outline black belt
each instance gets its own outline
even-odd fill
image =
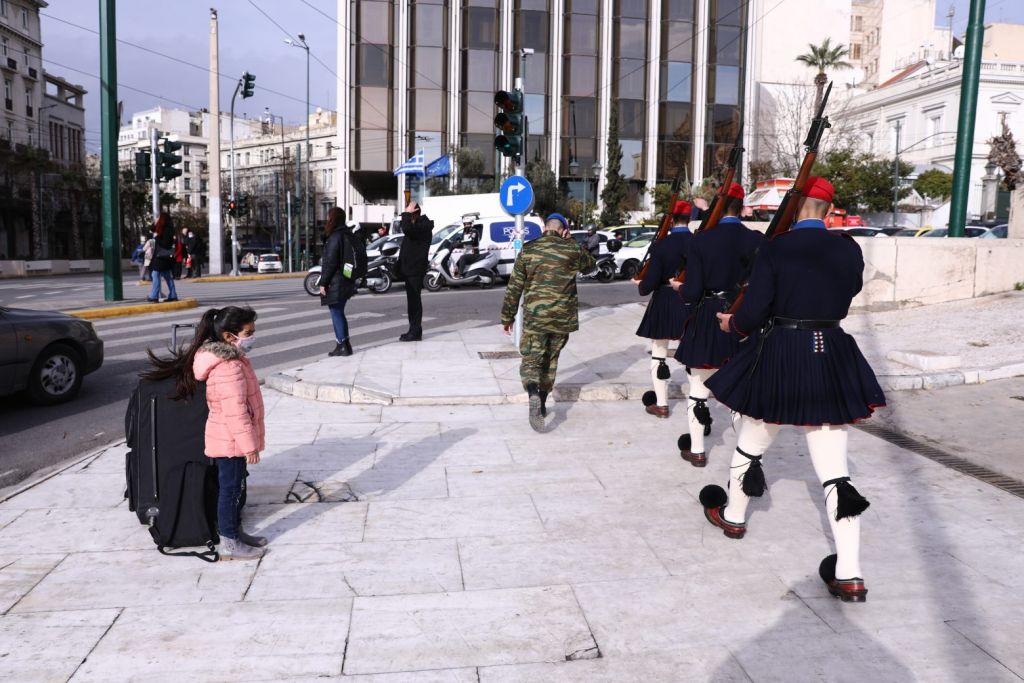
[[[841,321],[837,320],[802,320],[776,316],[771,320],[771,326],[783,329],[814,330],[834,329],[839,327]]]

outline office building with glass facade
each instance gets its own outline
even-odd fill
[[[593,176],[594,162],[606,167],[606,145],[613,106],[617,108],[618,131],[623,151],[621,172],[630,182],[633,208],[648,208],[651,196],[642,190],[672,179],[680,169],[691,182],[712,174],[723,163],[736,136],[750,84],[746,74],[748,3],[740,0],[339,0],[338,71],[339,79],[339,175],[350,205],[392,203],[401,195],[403,179],[392,176],[393,169],[422,148],[427,162],[457,147],[479,149],[488,174],[502,168],[494,150],[494,90],[511,87],[523,64],[518,54],[523,47],[535,51],[524,60],[525,109],[529,119],[528,156],[545,158],[571,195],[581,197],[584,184],[591,199],[604,181]]]

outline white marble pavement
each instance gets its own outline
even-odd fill
[[[266,389],[269,444],[262,463],[252,468],[247,524],[272,539],[263,561],[219,563],[161,556],[122,500],[124,447],[111,447],[0,505],[0,681],[356,681],[376,683],[778,681],[1018,681],[1024,674],[1024,598],[1018,589],[1024,501],[865,434],[852,432],[853,475],[872,505],[864,515],[864,568],[870,592],[866,605],[844,605],[829,596],[816,575],[818,562],[830,552],[818,486],[800,434],[784,429],[765,463],[770,493],[752,506],[748,537],[731,541],[705,522],[695,496],[703,485],[724,480],[735,436],[717,405],[709,467],[697,470],[681,460],[674,447],[682,416],[654,421],[628,402],[558,402],[547,434],[529,431],[523,405],[345,406],[303,400]]]
[[[393,405],[494,404],[524,402],[526,398],[518,376],[519,358],[509,338],[495,325],[426,333],[423,343],[391,344],[360,351],[347,358],[326,358],[267,377],[267,385],[287,394],[327,402]],[[1012,292],[975,299],[900,310],[855,312],[842,325],[855,337],[886,390],[925,389],[976,383],[1024,375],[1024,328],[1017,322],[1024,317],[1024,293]],[[555,392],[561,400],[609,400],[636,399],[649,389],[649,342],[634,335],[645,304],[629,304],[581,311],[581,325],[561,355]],[[680,365],[670,361],[673,371],[669,396],[680,398],[687,381]]]

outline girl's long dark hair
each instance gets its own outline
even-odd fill
[[[332,232],[340,227],[345,225],[345,212],[339,207],[335,206],[328,211],[327,218],[325,225],[323,236],[324,240],[328,238]]]
[[[167,358],[158,357],[151,349],[147,348],[147,354],[153,368],[140,374],[140,378],[150,381],[159,381],[174,378],[176,387],[175,400],[190,399],[195,395],[196,381],[193,371],[193,363],[195,356],[205,342],[212,341],[222,341],[224,331],[238,335],[246,325],[255,321],[257,317],[256,311],[248,307],[229,306],[221,309],[210,309],[205,312],[199,322],[191,344],[187,347],[171,349],[171,356]]]

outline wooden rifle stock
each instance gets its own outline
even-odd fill
[[[734,181],[737,167],[743,150],[742,143],[742,124],[737,133],[736,140],[730,152],[726,172],[721,185],[713,199],[696,233],[711,229],[718,224],[724,212],[729,190]],[[675,279],[680,282],[685,280],[686,267],[684,262]]]
[[[657,233],[650,243],[644,256],[636,277],[640,280],[644,278],[650,265],[650,259],[651,247],[659,240],[664,238],[668,233],[671,228],[672,222],[672,211],[678,198],[682,180],[683,167],[681,165],[671,186],[672,192],[671,196]]]
[[[766,239],[770,239],[790,230],[795,221],[799,200],[804,196],[804,192],[813,167],[824,131],[832,125],[824,113],[832,88],[831,81],[827,88],[816,116],[812,121],[809,132],[804,144],[807,150],[794,183],[783,198],[765,233]],[[744,278],[738,295],[730,307],[728,313],[733,315],[741,305],[748,285],[750,271],[754,267],[752,262],[750,268]]]

